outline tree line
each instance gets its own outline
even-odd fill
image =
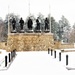
[[[64,43],[74,43],[75,41],[74,37],[75,39],[75,22],[74,24],[71,28],[71,26],[67,18],[64,18],[66,17],[62,15],[60,20],[57,22],[54,17],[51,16],[50,18],[50,15],[48,15],[48,17],[51,23],[51,33],[55,34],[54,35],[54,40],[66,42]],[[7,14],[5,18],[5,19],[4,21],[1,17],[0,20],[0,41],[6,41],[7,40],[8,30],[8,15],[9,17],[9,21],[11,22],[12,17],[15,17],[16,21],[17,24],[20,19],[20,16],[18,15],[13,14],[15,13],[10,13],[9,15]],[[44,14],[43,16],[40,12],[38,16],[41,22],[41,25],[45,24],[44,23]],[[35,21],[36,19],[34,15],[30,15],[31,19],[32,17],[33,22],[36,22]],[[28,15],[25,21],[26,24],[27,21],[29,16]],[[34,23],[34,27],[35,27],[35,23]]]

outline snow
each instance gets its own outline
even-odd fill
[[[59,51],[60,53],[59,49],[57,52],[56,50],[56,58],[54,58],[54,50],[53,52],[53,56],[51,56],[50,52],[48,55],[48,51],[30,51],[26,52],[28,51],[24,52],[18,52],[16,53],[17,55],[14,60],[11,64],[9,68],[6,70],[1,70],[0,73],[2,75],[75,75],[75,70],[67,70],[66,67],[68,67],[75,68],[75,52],[69,52],[61,53],[61,61],[59,61]],[[8,55],[9,52],[4,51],[6,50],[1,50],[2,52],[0,55],[0,60],[4,57],[6,56],[4,55]],[[66,66],[66,57],[67,53],[69,57],[69,64],[70,65]]]
[[[69,50],[67,51],[71,50],[75,50],[75,48],[68,48],[64,49],[60,49],[63,50]]]

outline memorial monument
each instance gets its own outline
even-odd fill
[[[17,24],[13,25],[13,24],[12,22],[13,30],[14,31],[16,28],[16,32],[14,32],[12,34],[11,29],[10,31],[8,30],[9,31],[8,33],[8,37],[7,44],[8,48],[7,51],[11,51],[15,49],[18,51],[37,51],[44,50],[48,50],[48,48],[51,48],[52,49],[54,45],[54,42],[53,35],[50,31],[46,32],[43,32],[42,29],[40,33],[40,27],[39,26],[41,25],[38,25],[39,23],[38,19],[37,21],[36,19],[37,25],[35,29],[38,30],[38,34],[36,31],[35,33],[33,29],[33,32],[31,32],[33,28],[32,26],[33,24],[32,20],[30,20],[30,17],[27,24],[28,26],[27,30],[28,29],[26,32],[24,29],[23,27],[24,23],[23,21],[23,25],[20,24],[20,29],[25,31],[25,32],[21,33],[23,32],[20,33],[19,31],[18,33],[15,25]],[[45,30],[47,31],[48,26],[49,24],[46,26],[45,24]],[[22,22],[18,22],[20,23]],[[10,25],[8,26],[10,27]],[[11,28],[9,28],[7,28],[9,29]]]
[[[12,27],[11,29],[10,24],[8,20],[8,32],[7,47],[7,51],[11,51],[15,49],[17,50],[15,51],[39,51],[42,50],[40,51],[47,50],[50,48],[50,49],[54,48],[54,44],[53,33],[52,35],[50,28],[51,30],[50,26],[51,28],[49,21],[49,19],[47,18],[44,20],[45,24],[44,22],[45,26],[44,24],[44,30],[43,30],[40,28],[41,24],[41,22],[40,24],[38,17],[36,20],[36,26],[34,31],[33,28],[33,21],[29,15],[29,18],[26,25],[27,25],[27,29],[25,28],[24,27],[25,24],[23,18],[20,19],[19,24],[21,24],[17,26],[21,26],[18,28],[20,28],[19,32],[16,27],[16,22],[15,18],[13,18],[12,23]]]

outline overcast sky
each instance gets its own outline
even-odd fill
[[[61,17],[63,15],[68,19],[71,25],[73,25],[75,21],[75,0],[30,0],[30,11],[32,15],[33,13],[36,17],[40,11],[43,15],[47,16],[50,12],[52,14],[50,15],[54,17],[57,22]],[[29,9],[28,4],[29,4],[29,0],[0,0],[0,18],[1,16],[4,20],[5,17],[8,12],[8,5],[9,7],[9,11],[10,13],[14,13],[19,15],[25,19],[27,15],[28,17],[29,13]],[[49,8],[49,4],[50,6],[50,11]]]

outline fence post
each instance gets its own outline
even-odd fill
[[[16,55],[16,48],[14,51],[14,55]]]
[[[54,58],[56,58],[56,51],[54,51]]]
[[[7,67],[7,56],[5,56],[5,67]]]
[[[9,56],[9,63],[11,58],[10,57],[10,53],[8,54]]]
[[[16,49],[14,49],[13,52],[13,57],[15,57],[16,53]]]
[[[51,57],[53,54],[53,50],[51,48]]]
[[[61,52],[59,52],[59,61],[61,61]]]
[[[12,54],[13,56],[14,58],[14,49]]]
[[[11,50],[11,61],[13,58],[13,52]]]
[[[14,49],[13,51],[13,58],[14,56]]]
[[[66,65],[68,65],[68,55],[66,55]]]
[[[48,47],[48,55],[50,53],[50,49]]]

